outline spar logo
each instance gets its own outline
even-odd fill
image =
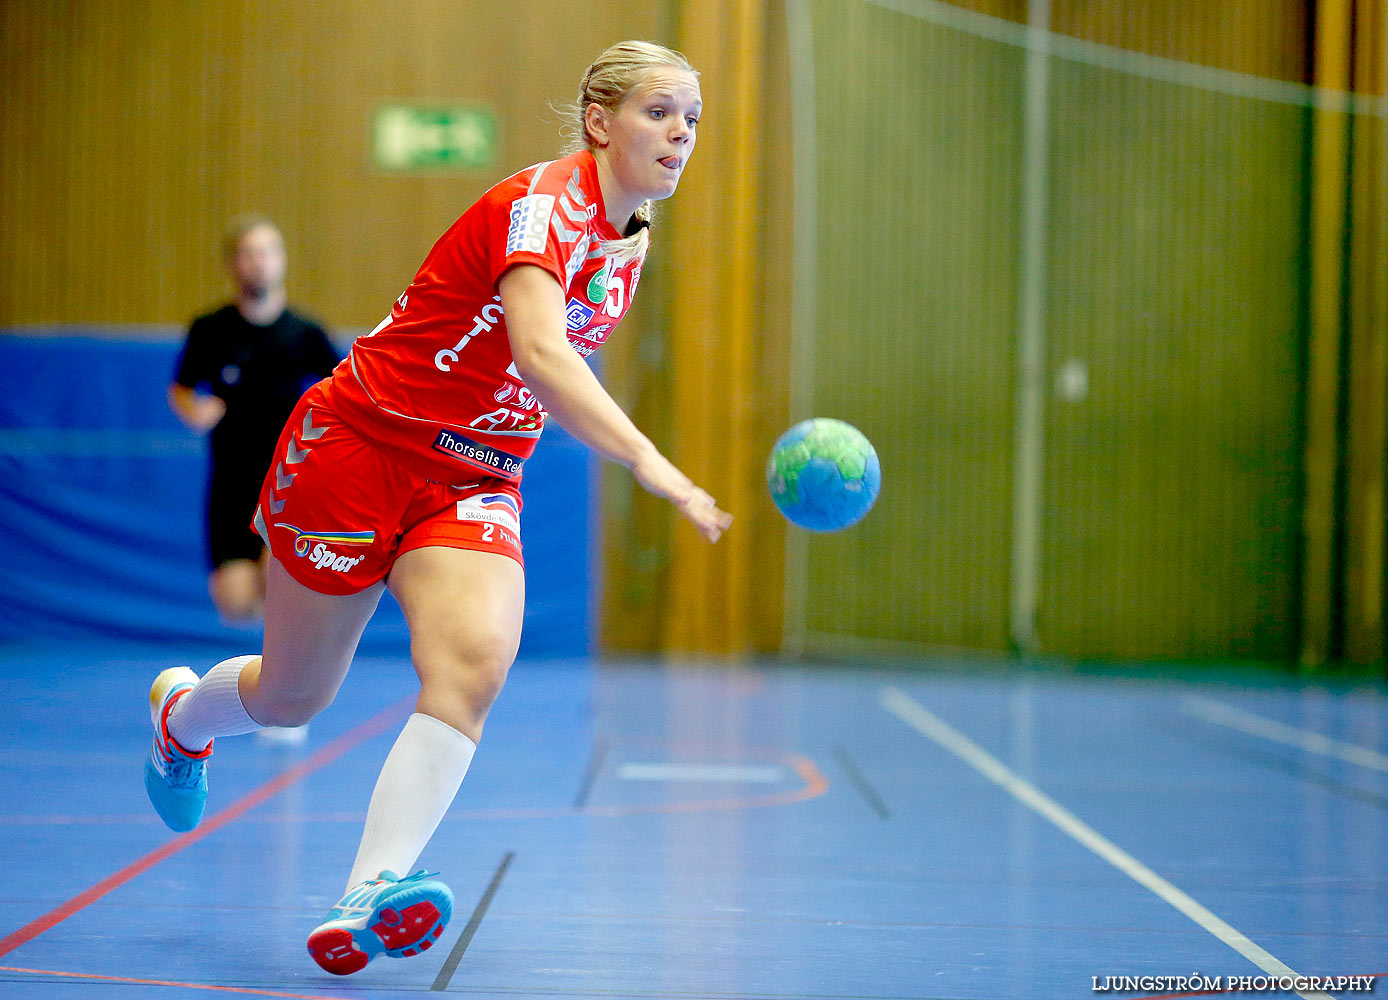
[[[309,558],[317,569],[325,569],[344,574],[365,560],[366,556],[348,556],[334,550],[328,545],[363,547],[374,543],[374,531],[342,532],[311,532],[283,522],[274,526],[292,531],[295,536],[294,549],[297,556]]]

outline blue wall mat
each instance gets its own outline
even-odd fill
[[[119,337],[0,333],[0,627],[0,641],[42,637],[95,638],[246,643],[255,635],[220,623],[207,595],[202,518],[208,458],[204,439],[185,430],[166,408],[165,393],[179,345],[168,337],[124,333]],[[526,470],[524,531],[528,594],[522,656],[575,656],[590,652],[590,537],[594,511],[589,451],[552,426]],[[398,606],[387,595],[363,641],[365,650],[405,650],[406,632]]]

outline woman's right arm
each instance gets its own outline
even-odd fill
[[[524,381],[549,412],[569,433],[604,456],[631,469],[642,486],[653,494],[670,500],[710,542],[716,541],[732,522],[732,516],[718,509],[714,500],[664,457],[613,400],[584,361],[568,344],[563,290],[552,274],[535,265],[519,265],[504,273],[499,286],[514,362]]]

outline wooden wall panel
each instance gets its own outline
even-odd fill
[[[1150,0],[1138,4],[1117,0],[1051,0],[1051,27],[1055,32],[1132,51],[1285,81],[1304,82],[1307,76],[1308,3],[1304,0]]]
[[[1151,658],[1288,658],[1296,647],[1302,373],[1305,114],[1299,107],[1254,101],[1069,65],[1054,73],[1048,283],[1048,385],[1042,585],[1038,629],[1044,649],[1073,655]],[[1062,376],[1068,369],[1087,372],[1087,389],[1066,391]]]
[[[1321,107],[1310,112],[1308,218],[1306,247],[1307,275],[1304,482],[1302,505],[1301,608],[1300,660],[1314,668],[1339,654],[1339,620],[1343,603],[1340,566],[1342,553],[1344,363],[1346,359],[1345,298],[1347,209],[1348,205],[1351,117],[1340,110]],[[1315,85],[1330,91],[1348,91],[1352,77],[1353,0],[1317,0],[1312,73]]]
[[[582,69],[604,46],[623,37],[658,38],[669,20],[664,5],[519,2],[502,7],[477,0],[363,1],[347,6],[304,0],[212,0],[196,4],[166,0],[130,5],[88,0],[13,0],[0,6],[0,324],[182,323],[227,293],[218,247],[227,218],[245,211],[264,211],[280,221],[290,249],[290,296],[336,328],[368,328],[378,322],[439,234],[486,186],[525,164],[556,155],[561,144],[548,102],[572,100]],[[376,105],[390,101],[488,104],[498,112],[503,136],[499,163],[485,170],[441,176],[401,176],[379,173],[370,162],[369,119]]]
[[[1305,112],[1300,106],[1209,91],[1209,74],[1186,72],[1187,83],[1148,77],[1149,62],[1109,51],[1102,69],[1072,45],[1050,59],[1044,154],[1045,447],[1038,627],[1043,651],[1094,657],[1285,657],[1295,649],[1303,296]],[[816,6],[816,105],[821,134],[816,408],[859,415],[884,460],[884,495],[869,519],[848,533],[811,541],[808,628],[810,646],[859,649],[904,644],[1007,649],[1014,408],[1025,86],[1019,31],[943,13],[934,5],[825,0]],[[1112,47],[1283,81],[1304,77],[1304,12],[1284,2],[1139,5],[1053,0],[1049,25],[1057,32]],[[1028,6],[979,3],[959,5],[1022,22]]]
[[[1139,4],[1123,0],[1050,0],[1050,29],[1058,33],[1130,51],[1282,80],[1304,82],[1308,71],[1306,52],[1311,4],[1304,0],[1148,0]],[[1029,0],[951,0],[953,6],[1022,24],[1028,23]]]
[[[617,397],[666,454],[737,517],[733,529],[711,548],[664,502],[645,495],[621,469],[607,472],[604,558],[606,591],[602,642],[611,651],[731,652],[774,651],[780,646],[785,526],[764,488],[764,457],[787,421],[791,212],[791,157],[787,133],[788,75],[783,5],[775,0],[703,0],[682,5],[678,44],[700,71],[705,106],[696,153],[678,193],[661,207],[642,289],[657,281],[671,308],[641,343],[629,342],[608,376]]]
[[[1388,555],[1385,535],[1388,501],[1385,497],[1385,478],[1388,474],[1388,312],[1388,118],[1361,114],[1352,121],[1349,204],[1348,333],[1345,526],[1344,559],[1343,655],[1352,662],[1365,663],[1385,660],[1385,597],[1388,593]],[[1380,1],[1355,4],[1353,39],[1353,86],[1358,94],[1388,97],[1388,11]]]
[[[814,308],[811,351],[812,412],[792,415],[843,418],[861,429],[875,445],[883,468],[881,497],[865,520],[846,532],[805,536],[804,645],[828,654],[839,648],[909,649],[913,645],[997,650],[1006,649],[1020,206],[1023,56],[1019,48],[859,0],[821,0],[810,5],[815,56],[815,116],[819,196],[815,229]]]
[[[229,216],[255,209],[279,218],[289,243],[291,297],[337,329],[364,330],[378,321],[443,228],[500,175],[558,152],[557,119],[546,103],[570,99],[584,64],[617,37],[655,37],[711,59],[705,136],[732,126],[718,31],[699,11],[735,10],[737,1],[655,4],[360,0],[348,7],[309,0],[152,0],[135,6],[99,0],[11,0],[0,5],[0,324],[181,324],[228,293],[217,244]],[[999,648],[1005,644],[1006,526],[990,518],[1009,490],[1012,329],[1021,73],[1001,48],[913,25],[854,1],[851,16],[828,15],[817,38],[838,41],[823,79],[843,86],[824,90],[822,175],[838,184],[822,216],[842,241],[824,244],[823,322],[827,328],[935,338],[918,369],[888,350],[850,378],[825,378],[818,401],[868,425],[889,461],[882,505],[858,532],[815,542],[812,632]],[[1168,262],[1193,314],[1215,301],[1234,351],[1252,352],[1301,291],[1294,277],[1269,296],[1248,293],[1260,265],[1249,233],[1197,246],[1204,223],[1276,188],[1288,198],[1258,223],[1277,230],[1275,267],[1295,266],[1285,237],[1305,188],[1294,125],[1253,119],[1173,146],[1181,127],[1143,84],[1057,110],[1055,211],[1070,205],[1106,215],[1091,227],[1081,218],[1054,230],[1052,253],[1090,256],[1062,264],[1054,352],[1108,351],[1134,378],[1145,377],[1133,345],[1165,358],[1124,297],[1142,289],[1120,262],[1135,259],[1120,221],[1146,191],[1173,198],[1160,227],[1180,260],[1144,263],[1146,281]],[[1278,542],[1260,548],[1224,510],[1201,523],[1234,542],[1195,567],[1141,562],[1110,520],[1108,541],[1087,533],[1107,515],[1102,451],[1075,447],[1057,457],[1056,469],[1093,489],[1053,492],[1049,577],[1051,647],[1070,652],[1196,655],[1228,648],[1258,656],[1285,648],[1289,565],[1281,546],[1288,496],[1243,494]],[[1347,647],[1358,657],[1382,656],[1384,380],[1384,129],[1382,117],[1356,122],[1351,170],[1347,590]],[[1278,80],[1305,81],[1312,6],[1301,1],[1051,0],[1051,28],[1078,39]],[[754,456],[793,415],[786,410],[792,177],[783,1],[753,3],[766,33],[760,56],[767,113],[758,133],[755,230],[747,239],[760,255],[748,300],[761,339],[741,359],[759,396],[735,427],[751,429]],[[690,347],[670,325],[690,257],[707,249],[671,242],[698,229],[675,204],[657,226],[654,253],[634,312],[605,354],[606,380],[663,449],[692,432],[670,405]],[[604,524],[608,595],[603,638],[613,649],[658,649],[670,634],[672,577],[685,571],[669,506],[643,496],[623,470],[609,471]],[[369,162],[369,115],[384,101],[487,103],[499,112],[501,160],[493,169],[448,176],[386,176]],[[739,558],[735,590],[750,603],[736,644],[769,651],[780,643],[782,522],[759,492],[737,524],[757,539]],[[1186,622],[1142,608],[1143,588],[1116,595],[1103,576],[1065,568],[1079,544],[1114,557],[1118,582],[1149,578],[1174,609],[1194,581],[1218,588],[1230,567],[1248,576],[1246,601],[1206,600]],[[1380,6],[1356,2],[1356,87],[1383,92],[1384,20]],[[1115,434],[1122,420],[1153,419],[1138,391],[1103,410],[1055,409],[1053,434]],[[862,132],[879,96],[905,79],[921,84],[911,126]],[[1182,456],[1208,474],[1222,460],[1268,464],[1280,484],[1289,464],[1281,446],[1230,456],[1202,444]],[[1148,379],[1149,402],[1210,401],[1208,376],[1202,385]],[[1027,0],[959,0],[957,6],[1017,23],[1027,20]],[[728,143],[705,142],[694,170],[726,181]],[[1112,630],[1108,639],[1064,617],[1088,599]],[[1279,342],[1274,382],[1295,394],[1298,362]],[[1166,160],[1212,177],[1205,189],[1163,175]],[[902,205],[884,208],[869,196],[888,181],[905,185]],[[1283,415],[1244,409],[1268,442]],[[864,350],[851,342],[823,357],[850,370]],[[1074,117],[1080,109],[1112,117],[1110,139]],[[899,398],[911,404],[912,432],[894,441]],[[1230,615],[1244,617],[1233,647],[1217,634]],[[889,375],[881,402],[864,389],[879,370]],[[700,375],[695,397],[716,395],[715,371]],[[1132,98],[1146,100],[1141,136],[1133,130]],[[929,500],[922,517],[901,504],[914,493]],[[894,47],[871,35],[873,28],[900,32]],[[1113,330],[1148,339],[1102,344]],[[930,475],[921,493],[901,475]],[[1222,139],[1244,144],[1221,160]]]

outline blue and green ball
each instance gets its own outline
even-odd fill
[[[863,434],[850,424],[832,418],[814,418],[798,423],[783,434],[772,449],[767,466],[767,482],[773,501],[786,518],[800,527],[819,532],[836,531],[853,525],[864,517],[877,499],[881,482],[880,464],[873,446]]]

